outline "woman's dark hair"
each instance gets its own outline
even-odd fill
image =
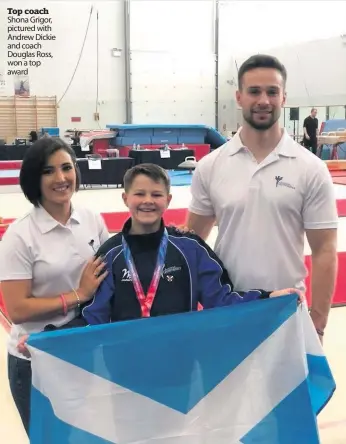
[[[41,138],[28,148],[24,157],[20,172],[20,186],[26,198],[36,207],[41,203],[42,196],[41,189],[41,179],[44,169],[47,164],[49,157],[60,150],[66,151],[70,156],[76,172],[76,191],[79,191],[80,181],[80,171],[77,164],[76,155],[72,148],[59,138]]]

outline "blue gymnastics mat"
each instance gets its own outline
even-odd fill
[[[171,186],[191,186],[192,174],[189,174],[189,171],[168,171],[169,176],[171,181]]]

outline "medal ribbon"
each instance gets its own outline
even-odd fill
[[[150,312],[155,299],[165,260],[168,241],[168,234],[165,228],[158,252],[157,261],[151,282],[146,295],[145,294],[141,283],[139,277],[130,249],[124,237],[122,239],[123,250],[127,267],[131,276],[135,292],[141,308],[142,317],[150,317]]]

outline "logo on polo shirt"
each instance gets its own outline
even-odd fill
[[[276,184],[276,186],[277,188],[280,182],[281,180],[282,182],[283,177],[279,176],[275,176]]]
[[[294,190],[295,188],[294,186],[287,182],[284,182],[282,176],[275,176],[276,186],[276,187],[280,186],[284,186],[288,188],[290,188]]]

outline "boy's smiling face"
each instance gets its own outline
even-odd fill
[[[125,204],[129,209],[132,220],[132,226],[131,231],[135,234],[143,234],[157,231],[160,227],[162,215],[168,207],[172,197],[169,193],[163,181],[155,182],[149,177],[143,174],[140,174],[135,177],[129,190],[123,194],[123,199]]]

